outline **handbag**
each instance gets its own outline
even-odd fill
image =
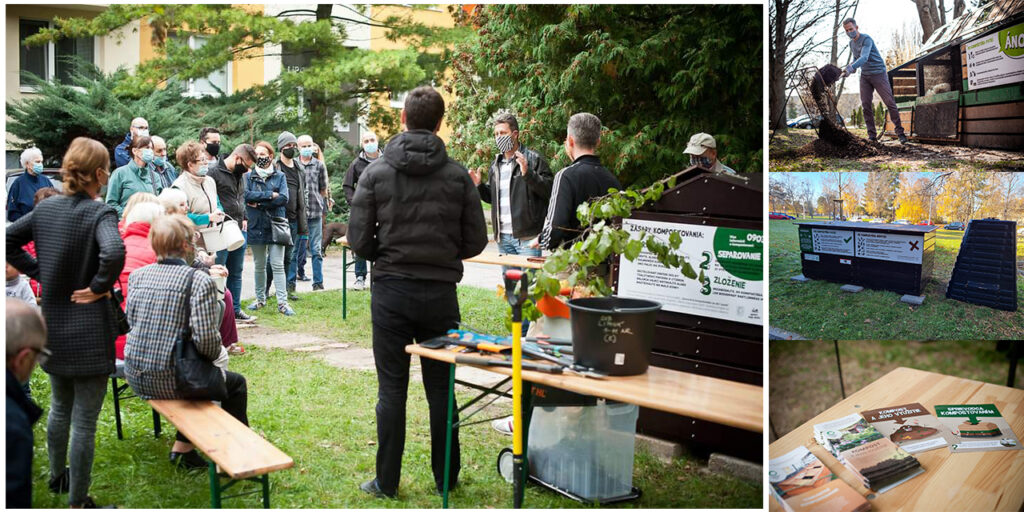
[[[113,313],[116,325],[116,331],[118,335],[126,335],[130,330],[130,326],[125,312],[121,305],[124,301],[124,297],[122,289],[120,288],[121,284],[119,278],[119,288],[114,288],[111,290],[110,303]]]
[[[223,401],[227,399],[227,392],[225,379],[221,369],[214,366],[212,362],[200,353],[194,343],[192,329],[190,323],[190,301],[195,270],[190,268],[186,289],[184,303],[185,313],[185,327],[176,339],[174,348],[175,382],[175,391],[185,399],[194,400],[202,400]]]
[[[282,217],[271,217],[272,236],[271,237],[274,244],[289,246],[293,245],[290,226],[286,218]]]

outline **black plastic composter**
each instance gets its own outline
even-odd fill
[[[1012,221],[1005,221],[993,219],[971,220],[965,234],[946,293],[946,297],[961,301],[1007,311],[1016,311],[1018,307],[1016,279],[1016,223]]]
[[[599,298],[581,298],[568,301],[575,363],[615,376],[639,375],[647,371],[655,330],[657,313],[662,307],[660,303],[651,300],[626,298],[612,296]]]

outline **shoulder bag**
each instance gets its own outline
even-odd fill
[[[175,380],[175,389],[183,398],[191,400],[202,400],[223,401],[227,399],[227,391],[224,375],[221,370],[199,352],[193,340],[193,333],[190,323],[192,286],[195,273],[194,269],[189,268],[184,302],[185,314],[185,327],[176,339],[174,348]]]

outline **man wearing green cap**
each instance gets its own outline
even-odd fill
[[[706,133],[697,133],[691,137],[684,152],[690,155],[690,164],[704,168],[713,172],[731,175],[738,175],[736,171],[724,165],[717,157],[718,154],[714,137]]]

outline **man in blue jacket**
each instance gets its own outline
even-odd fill
[[[129,133],[126,135],[124,140],[116,147],[114,152],[115,162],[114,169],[118,168],[128,164],[132,157],[130,146],[132,142],[136,137],[149,136],[149,128],[148,121],[140,116],[132,120]]]
[[[889,114],[895,126],[895,130],[900,142],[904,145],[907,141],[900,119],[899,113],[888,78],[886,66],[875,43],[870,36],[860,33],[856,21],[852,18],[847,18],[843,23],[844,30],[850,39],[850,47],[854,60],[844,71],[844,76],[852,75],[858,67],[861,71],[860,84],[860,96],[864,112],[869,114],[864,116],[869,140],[876,141],[876,131],[873,113],[873,93],[877,91]]]
[[[25,385],[29,380],[36,364],[44,362],[48,353],[44,347],[46,340],[46,329],[41,315],[29,305],[20,301],[6,301],[6,490],[7,508],[31,508],[32,487],[33,425],[41,417],[42,409],[27,395]]]

